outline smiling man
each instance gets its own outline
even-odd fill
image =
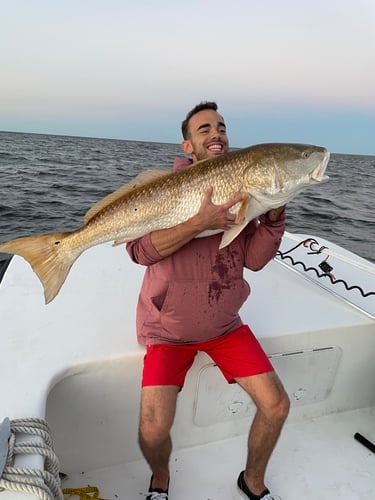
[[[127,244],[127,251],[134,262],[147,266],[137,308],[137,340],[146,347],[143,370],[139,434],[139,444],[152,472],[147,500],[168,500],[170,478],[169,463],[172,447],[170,432],[174,419],[178,395],[183,387],[186,375],[199,351],[204,351],[211,357],[229,383],[238,383],[254,401],[257,409],[249,434],[247,463],[237,480],[238,492],[243,498],[253,500],[275,500],[280,498],[271,494],[265,484],[265,470],[289,410],[289,399],[269,360],[249,327],[243,324],[238,312],[250,293],[250,287],[243,277],[244,267],[256,271],[265,266],[277,253],[285,227],[285,207],[276,208],[249,223],[228,246],[219,249],[221,234],[200,238],[194,238],[205,230],[228,229],[235,224],[235,215],[228,210],[244,198],[239,194],[220,206],[212,203],[212,187],[203,185],[205,189],[198,213],[190,219],[171,228],[155,231]],[[192,163],[225,153],[229,146],[224,119],[217,111],[217,103],[205,102],[196,106],[182,123],[183,151],[192,158],[176,158],[174,169],[188,168]]]
[[[206,158],[224,153],[228,151],[229,143],[227,135],[225,123],[223,118],[217,111],[217,107],[216,103],[203,103],[198,105],[188,114],[181,127],[184,140],[182,146],[185,153],[191,155],[193,163]]]

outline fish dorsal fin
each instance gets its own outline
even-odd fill
[[[133,179],[128,183],[124,185],[115,191],[109,194],[100,200],[91,207],[85,215],[84,220],[84,224],[86,224],[98,213],[104,208],[123,196],[132,190],[136,187],[147,182],[152,181],[170,172],[165,170],[159,169],[150,169],[142,172]]]

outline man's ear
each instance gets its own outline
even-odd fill
[[[184,140],[182,143],[182,148],[185,153],[191,155],[193,152],[193,147],[190,141],[188,140]]]

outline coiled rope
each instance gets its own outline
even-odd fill
[[[6,491],[30,494],[38,497],[42,500],[64,500],[61,488],[59,473],[59,462],[57,456],[53,450],[53,445],[50,430],[46,420],[34,419],[20,419],[9,421],[9,419],[5,419],[2,425],[4,429],[9,426],[8,450],[2,474],[0,470],[0,492],[6,490]],[[17,455],[38,455],[44,457],[44,470],[32,468],[17,468],[13,466]],[[17,443],[17,434],[21,434],[35,436],[42,439],[35,441]]]

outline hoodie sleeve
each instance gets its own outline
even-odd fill
[[[149,266],[158,262],[164,258],[156,251],[156,250],[151,241],[151,234],[147,234],[140,238],[127,243],[126,245],[126,249],[130,257],[135,263],[146,266]]]
[[[271,221],[267,214],[263,215],[257,220],[253,221],[248,225],[245,252],[245,263],[246,267],[254,271],[257,271],[263,268],[268,262],[274,258],[279,248],[285,228],[286,215],[284,210],[277,221]]]

